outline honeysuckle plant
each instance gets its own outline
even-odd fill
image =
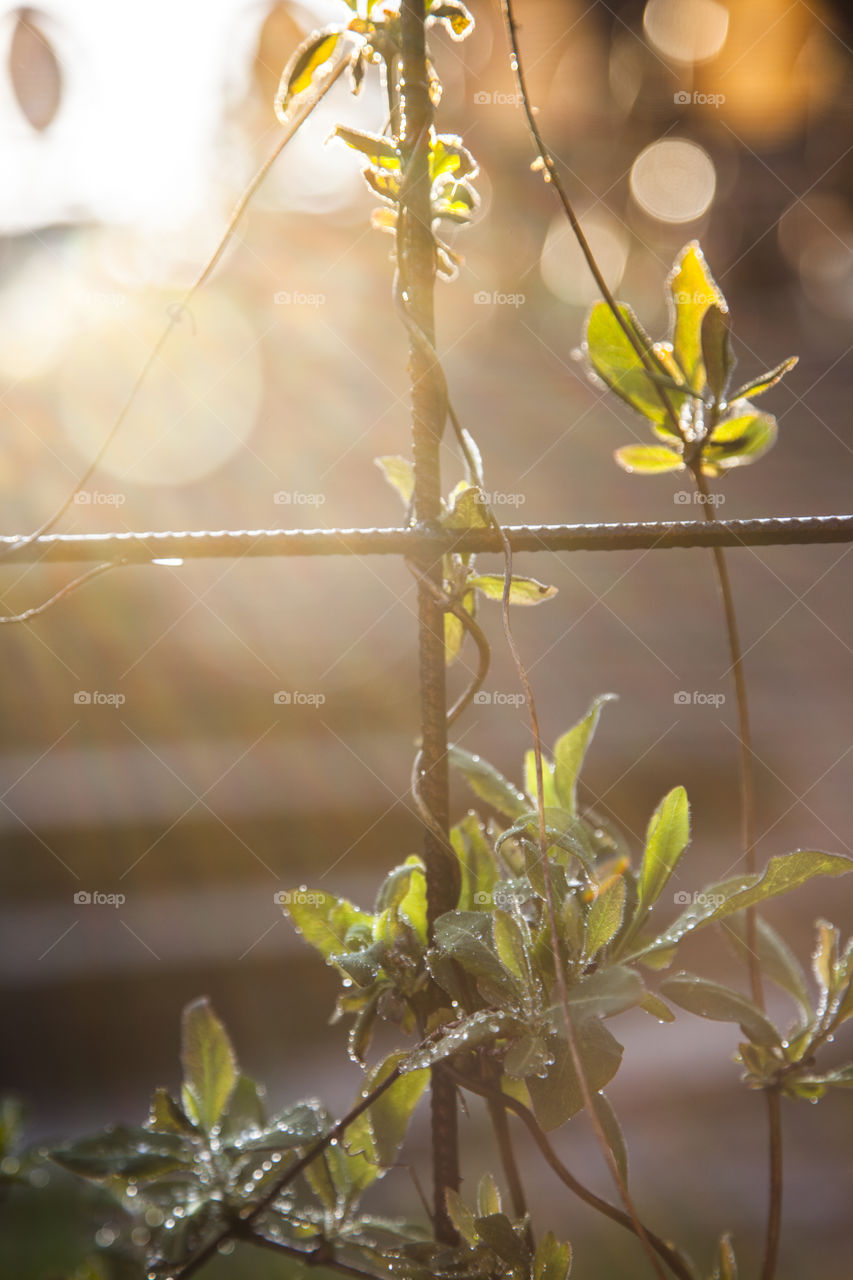
[[[622,1013],[639,1007],[661,1024],[674,1022],[677,1009],[740,1027],[737,1057],[746,1085],[772,1098],[816,1100],[853,1082],[853,1066],[825,1065],[824,1050],[853,1013],[853,948],[832,924],[819,921],[810,982],[792,950],[756,909],[816,877],[838,877],[853,869],[850,858],[813,849],[791,852],[696,891],[689,870],[690,808],[684,787],[672,786],[654,808],[640,849],[581,800],[580,772],[610,694],[604,694],[544,753],[532,705],[532,740],[516,783],[458,744],[445,753],[480,806],[443,831],[413,783],[424,823],[439,846],[453,905],[437,911],[428,854],[406,856],[383,880],[371,909],[305,886],[281,896],[290,923],[342,980],[333,1020],[351,1019],[347,1049],[364,1076],[353,1106],[339,1119],[314,1097],[270,1109],[263,1087],[242,1072],[226,1029],[205,997],[183,1010],[180,1091],[157,1088],[146,1119],[52,1147],[51,1162],[100,1186],[115,1208],[113,1237],[130,1274],[154,1280],[184,1280],[237,1241],[279,1252],[288,1270],[319,1265],[350,1276],[422,1280],[568,1280],[574,1260],[570,1242],[541,1227],[528,1207],[509,1122],[522,1122],[551,1171],[574,1196],[639,1238],[655,1274],[685,1280],[738,1280],[733,1242],[722,1235],[709,1270],[643,1224],[630,1193],[627,1140],[604,1090],[622,1067],[623,1048],[611,1028]],[[648,422],[657,443],[624,446],[616,457],[626,470],[648,473],[689,470],[697,484],[759,458],[775,440],[776,421],[751,403],[793,367],[792,359],[731,392],[733,365],[727,305],[696,243],[683,249],[667,282],[672,320],[667,341],[653,343],[628,305],[607,299],[591,309],[583,346],[590,372]],[[432,385],[436,440],[450,417],[469,473],[434,512],[436,525],[450,531],[501,529],[489,505],[478,446],[454,419],[435,350],[403,285],[411,138],[403,118],[403,22],[396,6],[348,2],[349,18],[308,36],[285,68],[275,108],[284,125],[346,70],[357,94],[370,67],[379,67],[388,102],[388,121],[378,133],[338,125],[334,135],[364,158],[366,183],[381,202],[372,222],[397,236],[395,301]],[[429,1084],[435,1112],[436,1083],[485,1101],[500,1154],[501,1176],[483,1171],[475,1198],[441,1182],[419,1223],[376,1215],[362,1202],[397,1163],[412,1119]],[[418,566],[419,590],[427,579],[438,611],[438,669],[458,657],[467,634],[475,638],[481,661],[474,683],[447,716],[451,725],[482,680],[489,649],[474,614],[477,596],[530,605],[555,597],[555,588],[511,573],[480,574],[470,553],[451,552],[431,576]],[[461,261],[436,235],[441,222],[465,223],[476,209],[476,162],[457,135],[437,133],[431,124],[422,129],[430,269],[450,279]],[[588,1189],[564,1164],[549,1137],[587,1109],[626,1210]],[[670,973],[684,940],[711,926],[750,964],[751,993],[687,971]],[[12,1196],[46,1156],[22,1150],[20,1112],[11,1100],[0,1109],[0,1194]],[[417,471],[405,457],[382,457],[379,466],[406,506],[408,528],[416,528]],[[474,24],[459,0],[428,0],[418,19],[464,39]],[[777,1027],[761,999],[765,979],[787,993],[795,1007],[788,1025]],[[542,147],[521,77],[522,94],[546,174],[558,186],[553,162]],[[428,58],[422,68],[433,106],[441,95],[439,77]],[[772,1280],[775,1252],[770,1248],[762,1277]],[[521,75],[511,10],[509,24],[517,72]]]
[[[428,1227],[371,1215],[360,1207],[366,1191],[393,1166],[433,1066],[444,1063],[462,1090],[497,1098],[523,1118],[549,1153],[549,1136],[583,1110],[583,1092],[558,1009],[556,966],[562,967],[586,1085],[620,1172],[628,1177],[627,1141],[604,1091],[622,1065],[623,1049],[608,1023],[626,1010],[640,1006],[662,1024],[675,1020],[672,1004],[703,1017],[737,1024],[744,1038],[736,1055],[748,1086],[811,1100],[853,1083],[853,1065],[819,1070],[817,1055],[853,1013],[853,943],[842,949],[837,929],[820,921],[813,965],[819,998],[812,999],[804,972],[781,937],[761,920],[759,958],[764,975],[794,999],[797,1016],[783,1032],[742,992],[684,971],[652,985],[656,974],[672,965],[681,942],[701,928],[717,924],[737,949],[744,946],[743,912],[820,876],[836,877],[853,869],[851,859],[815,850],[774,857],[759,876],[737,876],[706,887],[673,922],[653,924],[667,885],[688,883],[683,860],[690,841],[689,804],[683,787],[673,788],[654,809],[638,863],[632,861],[626,840],[578,802],[579,773],[608,694],[556,742],[543,770],[549,876],[560,931],[556,953],[548,923],[546,882],[535,832],[538,810],[533,763],[528,752],[518,786],[481,758],[454,747],[450,759],[488,813],[468,812],[450,833],[462,883],[458,908],[439,917],[428,933],[424,864],[412,854],[386,876],[371,911],[323,891],[299,889],[283,895],[285,912],[302,936],[343,979],[334,1018],[354,1015],[348,1047],[365,1072],[363,1086],[352,1110],[339,1122],[312,1097],[270,1113],[263,1088],[241,1073],[230,1038],[206,999],[184,1009],[180,1096],[156,1089],[147,1120],[137,1127],[123,1125],[52,1149],[51,1158],[69,1171],[101,1183],[114,1195],[122,1247],[143,1254],[149,1280],[163,1280],[232,1239],[254,1240],[300,1258],[372,1276],[480,1276],[564,1280],[571,1270],[571,1245],[549,1232],[535,1245],[528,1216],[505,1212],[495,1178],[484,1173],[475,1208],[452,1192],[447,1206],[460,1238],[456,1248],[430,1240]],[[377,1022],[395,1026],[404,1040],[368,1065]],[[688,1277],[701,1275],[672,1245],[657,1241],[671,1271]],[[718,1275],[734,1275],[732,1243],[722,1239]]]
[[[586,324],[583,352],[591,375],[614,392],[647,422],[658,443],[624,445],[615,452],[616,461],[628,472],[648,474],[697,470],[710,478],[756,461],[774,444],[777,434],[776,418],[755,408],[751,400],[772,388],[798,362],[795,356],[731,391],[735,359],[731,342],[729,309],[696,241],[682,249],[665,284],[671,324],[665,341],[653,342],[628,304],[618,302],[615,310],[605,301],[594,304]]]

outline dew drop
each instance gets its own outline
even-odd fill
[[[227,1256],[233,1253],[235,1248],[235,1242],[229,1239],[221,1242],[217,1247],[217,1251],[219,1254]]]
[[[176,1223],[174,1217],[170,1217],[165,1219],[164,1226],[165,1230],[171,1230],[175,1228]]]
[[[138,1191],[136,1184],[131,1182],[126,1187],[125,1193],[129,1198],[133,1198],[137,1195]]]
[[[271,1157],[271,1163],[274,1165],[280,1163],[282,1158],[281,1153],[275,1152]]]
[[[115,1242],[117,1235],[114,1229],[108,1226],[104,1226],[98,1230],[95,1236],[95,1242],[99,1248],[108,1248]]]

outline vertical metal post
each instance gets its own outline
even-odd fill
[[[402,0],[401,25],[400,129],[403,164],[403,190],[397,240],[398,265],[405,307],[410,319],[410,358],[413,446],[415,476],[414,505],[418,525],[433,526],[441,513],[440,445],[446,411],[442,381],[433,356],[435,256],[430,198],[429,143],[433,112],[428,88],[425,33],[425,6],[423,0]],[[444,612],[429,584],[442,588],[441,559],[430,553],[418,557],[419,649],[421,733],[421,797],[432,816],[436,830],[425,829],[424,844],[430,928],[438,915],[455,907],[458,899],[458,873],[446,840],[449,822],[444,639]],[[431,1083],[433,1178],[436,1237],[452,1244],[458,1237],[445,1208],[446,1189],[459,1187],[456,1089],[439,1067],[432,1070]]]

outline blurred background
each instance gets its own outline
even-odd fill
[[[344,1030],[327,1026],[336,980],[296,940],[273,895],[303,882],[371,904],[379,877],[420,844],[407,787],[417,730],[414,594],[405,566],[389,560],[224,561],[123,569],[93,583],[29,626],[3,628],[0,759],[2,1087],[25,1100],[30,1141],[77,1135],[114,1120],[140,1121],[154,1085],[176,1087],[180,1007],[206,992],[230,1029],[246,1072],[266,1082],[273,1107],[310,1094],[344,1110],[359,1086],[358,1069],[344,1065]],[[768,459],[715,485],[723,518],[849,511],[853,468],[853,66],[847,9],[782,0],[654,0],[603,4],[518,0],[520,34],[538,119],[611,286],[660,338],[668,324],[662,284],[679,248],[698,238],[733,311],[740,382],[797,353],[799,366],[762,404],[779,417],[780,441]],[[344,4],[52,0],[35,10],[0,4],[0,533],[26,533],[52,513],[96,452],[165,319],[214,246],[240,191],[280,136],[271,105],[285,61],[307,30],[345,16]],[[183,317],[123,429],[60,527],[66,531],[393,525],[403,513],[372,459],[409,450],[404,335],[392,310],[390,239],[368,228],[372,199],[353,153],[328,137],[336,122],[381,129],[383,102],[375,81],[355,101],[341,81],[274,167],[215,274]],[[437,296],[439,346],[458,413],[484,450],[489,486],[508,523],[701,518],[680,477],[632,478],[611,460],[643,427],[586,381],[575,356],[594,286],[532,158],[496,6],[474,0],[475,33],[462,44],[433,29],[434,59],[444,85],[438,127],[461,135],[481,166],[476,224],[452,238],[466,263]],[[518,556],[518,567],[560,587],[555,602],[515,617],[548,742],[582,715],[595,693],[614,690],[587,765],[585,799],[617,822],[638,855],[648,816],[666,790],[683,782],[693,802],[695,838],[678,889],[692,892],[738,868],[736,741],[726,646],[708,552]],[[760,861],[801,846],[851,853],[851,550],[837,546],[730,552],[754,721]],[[641,1207],[659,1232],[684,1239],[707,1273],[718,1232],[732,1229],[745,1275],[755,1274],[765,1199],[764,1110],[738,1086],[737,1029],[681,1016],[671,1028],[634,1013],[610,1025],[626,1046],[625,1066],[608,1091],[625,1125]],[[816,1274],[810,1252],[819,1240],[821,1280],[850,1280],[848,1100],[830,1097],[817,1109],[785,1107],[789,1163],[781,1280]],[[0,1205],[0,1277],[72,1277],[101,1222],[55,1174],[47,1187]],[[528,731],[493,605],[482,616],[495,648],[488,703],[471,708],[454,737],[518,779]],[[567,1204],[529,1156],[543,1221],[574,1240],[577,1276],[635,1276],[637,1252],[616,1230]],[[851,887],[832,881],[767,910],[807,962],[818,913],[849,929]],[[1,610],[12,614],[46,599],[74,574],[68,565],[0,570]],[[558,1141],[571,1166],[607,1192],[598,1157],[579,1126]],[[708,943],[684,955],[684,965],[737,983],[739,969]],[[399,1170],[383,1182],[375,1203],[418,1215],[411,1179]],[[470,1186],[492,1159],[478,1110],[467,1119]],[[287,1265],[242,1254],[215,1264],[222,1275],[282,1276]],[[120,906],[84,901],[85,895],[122,895]],[[453,792],[456,817],[471,803],[461,786]],[[447,450],[447,488],[462,474]]]

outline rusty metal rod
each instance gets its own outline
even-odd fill
[[[0,537],[0,550],[8,548],[2,560],[7,564],[105,561],[119,559],[134,563],[149,563],[153,560],[297,556],[371,555],[438,556],[450,550],[501,553],[501,543],[493,528],[443,532],[393,528],[374,529],[141,531],[114,533],[44,535],[28,545],[17,535]],[[853,542],[853,515],[797,516],[721,521],[709,525],[702,521],[504,526],[514,551],[633,551],[653,549],[839,544]]]

